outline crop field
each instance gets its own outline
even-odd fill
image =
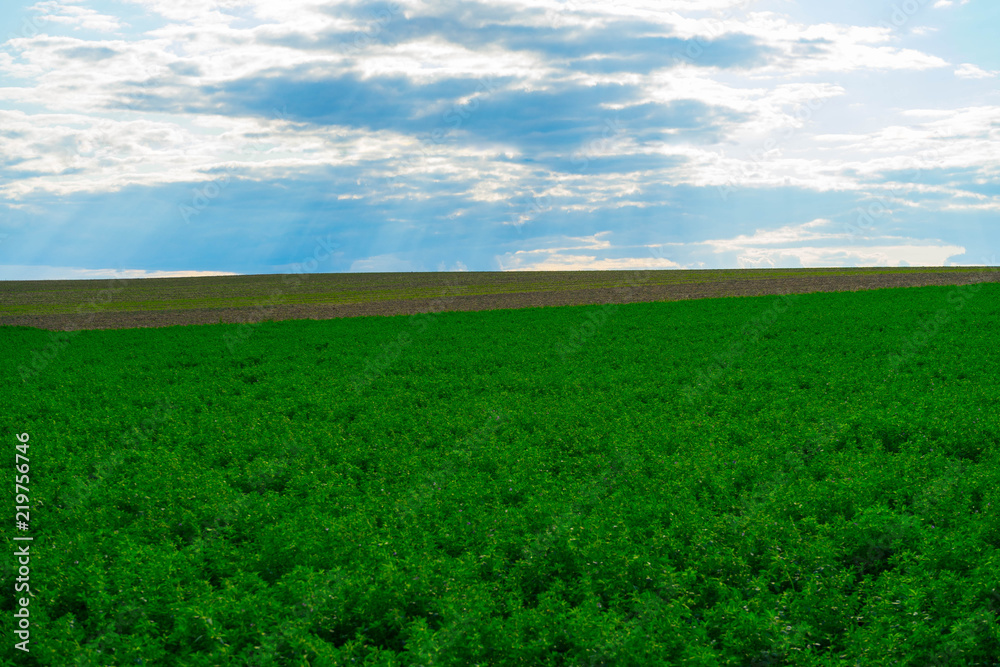
[[[281,275],[219,276],[213,277],[116,280],[129,288],[114,304],[115,310],[171,310],[176,309],[250,307],[276,289],[288,292],[288,303],[315,303],[344,304],[438,296],[443,287],[454,287],[463,294],[473,295],[611,288],[620,283],[626,271],[539,271],[531,272],[330,273],[322,274],[299,274],[303,279],[296,289],[289,289],[288,279]],[[903,268],[869,268],[709,270],[668,270],[650,271],[649,285],[667,285],[720,282],[730,280],[774,280],[815,277],[874,275],[950,274],[969,272],[989,272],[991,267],[925,267]],[[94,290],[103,287],[102,280],[68,280],[64,281],[5,281],[0,312],[5,315],[71,313],[78,304],[86,301]]]
[[[188,324],[241,323],[250,321],[406,314],[444,310],[484,310],[547,306],[664,301],[695,298],[868,289],[888,287],[971,284],[984,280],[998,280],[994,267],[934,267],[880,268],[701,270],[377,273],[325,274],[300,272],[296,274],[171,278],[52,281],[6,281],[0,284],[0,325],[17,325],[59,330],[126,328]]]
[[[1000,663],[1000,283],[469,312],[63,332],[0,326],[0,371],[4,387],[3,434],[29,433],[32,552],[32,652],[16,659],[8,640],[2,665],[382,665],[973,666]],[[60,300],[8,295],[4,310],[38,303],[56,313]],[[16,560],[4,559],[5,587],[17,577]],[[11,624],[14,600],[6,594],[2,611]],[[135,301],[138,309],[166,298],[153,295]]]

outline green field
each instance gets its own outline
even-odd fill
[[[350,304],[366,302],[439,297],[444,293],[470,296],[530,292],[542,292],[621,287],[635,272],[631,271],[540,271],[532,272],[334,273],[318,273],[250,275],[207,277],[91,280],[3,281],[0,293],[0,316],[70,314],[86,303],[89,312],[95,309],[124,312],[206,308],[252,308],[279,292],[282,304]],[[764,281],[810,277],[981,272],[995,271],[995,267],[929,267],[895,268],[869,268],[694,270],[649,270],[645,284],[651,286],[695,283],[700,284],[732,280]],[[95,303],[95,295],[111,289],[111,298]]]
[[[18,432],[30,434],[32,653],[15,652],[8,632],[2,665],[734,665],[996,665],[1000,659],[1000,284],[650,303],[259,323],[235,339],[237,324],[60,333],[0,326],[4,394],[3,429],[13,462]],[[18,563],[6,557],[3,584],[12,591]],[[7,593],[1,603],[11,628],[16,596]]]

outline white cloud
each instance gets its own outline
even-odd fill
[[[744,143],[803,130],[818,108],[849,93],[842,85],[806,83],[799,78],[860,69],[921,69],[945,64],[933,55],[881,45],[889,37],[884,29],[858,26],[800,24],[772,12],[750,12],[746,2],[723,0],[707,3],[683,0],[660,2],[511,3],[510,24],[519,22],[518,6],[557,9],[587,25],[600,26],[600,17],[637,17],[656,22],[676,36],[714,37],[732,33],[749,34],[785,55],[778,63],[758,68],[753,78],[731,79],[713,68],[681,68],[644,74],[599,74],[565,71],[534,53],[488,46],[478,49],[450,43],[437,36],[390,46],[375,40],[358,61],[358,76],[402,75],[420,84],[489,72],[496,77],[512,77],[521,88],[539,90],[571,80],[579,84],[630,82],[646,92],[639,102],[698,102],[747,114],[746,120],[722,124],[724,139]],[[297,49],[260,40],[263,35],[316,34],[328,29],[365,31],[375,19],[335,17],[321,0],[290,0],[292,5],[264,0],[128,0],[170,20],[166,26],[130,40],[83,41],[52,37],[13,41],[22,58],[0,62],[12,75],[33,80],[35,85],[0,89],[0,99],[96,115],[127,101],[126,93],[181,100],[201,89],[269,71],[302,67],[336,76],[348,63],[335,50]],[[49,127],[42,116],[33,122],[45,155],[33,155],[31,145],[16,146],[41,172],[2,190],[8,196],[21,196],[37,187],[65,193],[74,189],[120,188],[123,184],[202,180],[204,169],[231,168],[235,161],[264,177],[276,170],[390,159],[412,148],[413,138],[387,131],[375,133],[355,128],[317,130],[300,125],[256,122],[270,149],[250,161],[234,155],[230,143],[253,123],[239,118],[129,112],[130,132],[109,132],[120,139],[106,151],[117,156],[103,162],[71,151],[92,141],[93,128],[72,130]],[[654,153],[683,156],[691,161],[684,174],[670,174],[670,179],[699,185],[750,184],[763,186],[797,184],[823,189],[854,187],[830,161],[790,154],[790,145],[759,160],[679,141],[638,146],[627,134],[603,146],[606,155]],[[641,193],[641,187],[625,176],[558,175],[559,187],[588,201],[580,210],[597,210],[611,201]],[[477,164],[459,162],[477,150],[441,146],[412,169],[427,174],[428,162],[458,178],[477,172],[504,173],[515,185],[537,177],[532,169],[491,165],[481,150]],[[52,1],[39,4],[53,15],[82,16],[83,7]],[[386,19],[387,30],[423,5],[408,1]],[[793,55],[801,40],[819,40],[818,53],[803,58]],[[475,186],[474,197],[507,197],[491,182]],[[82,49],[105,49],[98,65],[82,56]],[[724,21],[698,13],[710,10],[729,10]],[[58,167],[68,162],[83,175],[67,175]],[[171,67],[197,72],[183,77],[173,75]],[[520,21],[538,22],[537,13]]]
[[[778,267],[871,266],[943,266],[950,257],[965,253],[965,248],[938,240],[924,240],[891,236],[867,236],[864,244],[854,241],[854,227],[848,224],[843,225],[821,218],[810,222],[768,230],[759,229],[750,235],[741,235],[728,239],[707,240],[693,245],[707,245],[715,253],[735,254],[737,264],[742,268]]]
[[[778,186],[790,183],[819,190],[855,190],[864,188],[871,179],[881,180],[883,174],[893,173],[893,180],[884,185],[895,190],[940,194],[955,197],[964,193],[944,180],[935,180],[935,172],[954,170],[978,171],[987,179],[1000,168],[1000,132],[994,122],[1000,114],[1000,106],[977,107],[942,109],[909,109],[886,119],[883,126],[873,131],[841,134],[804,134],[805,146],[795,144],[787,132],[772,138],[775,148],[770,151],[763,150],[764,141],[758,138],[756,150],[735,151],[735,155],[728,150],[705,150],[693,157],[700,169],[689,171],[695,184],[720,186],[723,195],[730,189],[743,186]]]
[[[558,241],[576,241],[577,243],[517,251],[496,257],[497,263],[503,271],[582,270],[632,270],[680,268],[680,264],[664,256],[666,252],[663,247],[670,244],[659,244],[655,246],[646,246],[647,250],[644,257],[599,257],[595,254],[579,254],[566,251],[592,250],[605,251],[601,254],[621,254],[630,251],[633,247],[617,248],[605,237],[612,233],[605,231],[586,237],[564,237]]]
[[[437,270],[443,272],[466,272],[470,269],[461,261],[457,261],[449,268],[443,261],[438,264]]]
[[[955,75],[960,78],[973,79],[993,78],[1000,72],[984,70],[974,64],[964,63],[955,70]]]
[[[126,26],[116,17],[100,13],[90,8],[82,7],[71,1],[60,2],[53,0],[49,0],[35,4],[33,9],[41,12],[39,19],[46,21],[73,26],[76,31],[81,29],[102,32],[115,32]]]
[[[217,180],[224,174],[232,178],[263,178],[277,175],[288,176],[310,169],[339,164],[353,164],[390,157],[398,150],[397,138],[390,133],[357,132],[341,135],[324,128],[301,128],[292,123],[213,116],[157,118],[157,114],[146,114],[149,118],[125,119],[78,114],[33,114],[0,110],[0,155],[17,156],[17,169],[23,173],[14,181],[0,186],[0,194],[16,199],[39,190],[63,195],[75,192],[113,191],[129,185],[150,185]]]
[[[681,265],[671,260],[641,257],[598,258],[593,255],[574,255],[552,254],[539,258],[531,258],[519,252],[512,255],[497,257],[497,261],[502,271],[578,271],[601,270],[651,270],[681,268]]]
[[[755,246],[783,244],[795,244],[807,241],[842,239],[847,238],[847,232],[818,231],[833,227],[834,223],[827,219],[820,218],[810,222],[782,227],[775,230],[756,230],[753,235],[741,235],[731,239],[715,240],[709,240],[702,242],[713,247],[715,252],[738,251]]]
[[[965,248],[940,242],[938,244],[918,245],[906,244],[858,247],[854,246],[842,246],[820,247],[807,246],[777,250],[749,249],[737,258],[737,265],[742,268],[754,268],[771,267],[788,268],[801,267],[805,268],[865,266],[947,266],[949,258],[966,253]]]
[[[241,10],[251,10],[256,7],[279,4],[270,0],[123,0],[128,3],[139,5],[148,11],[176,21],[204,25],[206,21],[223,19],[231,16],[229,12],[237,12]],[[288,0],[285,4],[290,15],[310,5],[320,4],[315,2],[303,2],[299,0]]]
[[[73,267],[58,267],[39,265],[0,265],[0,280],[78,280],[119,279],[196,277],[240,275],[235,273],[212,271],[175,271],[128,269],[84,269]]]
[[[784,56],[759,70],[784,76],[817,74],[827,72],[843,73],[856,70],[924,70],[947,66],[948,62],[937,56],[913,49],[907,49],[883,45],[891,39],[892,29],[882,27],[854,26],[830,23],[816,24],[800,24],[776,13],[758,12],[730,26],[731,31],[752,35],[768,46],[779,50]],[[803,44],[813,44],[816,48],[815,52],[803,55],[799,52]],[[699,28],[691,27],[687,32],[698,34]]]

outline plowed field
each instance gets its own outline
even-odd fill
[[[996,267],[931,268],[651,271],[396,273],[267,275],[150,279],[65,281],[9,281],[0,283],[0,325],[28,326],[51,330],[106,329],[298,319],[325,319],[341,317],[406,315],[423,312],[472,311],[574,305],[666,301],[720,297],[866,290],[1000,281],[1000,270]]]

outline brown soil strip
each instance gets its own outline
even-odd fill
[[[11,316],[0,316],[0,325],[27,326],[49,330],[110,329],[227,323],[243,323],[297,319],[329,319],[343,317],[408,315],[418,313],[452,311],[475,311],[556,306],[667,301],[721,297],[774,295],[796,293],[851,291],[937,285],[962,285],[983,282],[1000,282],[1000,270],[983,272],[914,273],[868,275],[791,277],[776,279],[752,279],[666,285],[642,285],[642,272],[636,272],[631,286],[626,279],[619,288],[608,288],[481,295],[448,295],[445,291],[439,298],[421,298],[336,305],[313,304],[263,305],[259,307],[163,310],[126,312],[109,310],[66,314]]]

